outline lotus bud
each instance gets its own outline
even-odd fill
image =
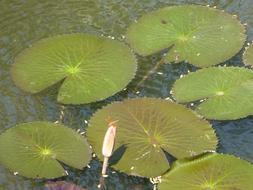
[[[102,170],[102,175],[105,176],[109,158],[112,155],[115,142],[116,132],[116,126],[115,124],[119,121],[113,121],[108,124],[108,128],[105,135],[102,148],[102,153],[104,157],[103,169]]]
[[[116,127],[115,123],[118,121],[113,121],[108,124],[108,128],[105,135],[103,143],[102,152],[103,156],[106,157],[110,157],[112,154],[114,146],[116,133]]]

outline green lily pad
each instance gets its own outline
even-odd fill
[[[196,109],[198,113],[209,119],[224,120],[230,120],[242,118],[253,114],[253,105],[252,101],[253,93],[253,71],[245,68],[233,67],[215,67],[203,69],[193,73],[191,73],[180,79],[176,81],[172,90],[173,95],[178,102],[183,103],[191,102],[203,99],[200,104]]]
[[[218,190],[252,190],[253,184],[253,165],[245,161],[240,159],[233,156],[214,153],[212,154],[208,154],[196,159],[188,161],[176,161],[171,170],[167,174],[162,177],[162,182],[159,186],[159,190]]]
[[[66,175],[66,173],[60,162],[81,170],[89,163],[91,156],[91,152],[89,146],[83,137],[71,129],[58,124],[46,122],[34,122],[28,123],[20,124],[8,130],[0,135],[0,163],[12,171],[29,178],[54,178]]]
[[[196,5],[185,5],[181,6],[171,6],[160,9],[147,14],[142,17],[130,26],[127,32],[127,40],[136,52],[144,56],[153,54],[167,48],[170,48],[166,58],[168,62],[174,62],[187,61],[196,66],[201,67],[205,67],[218,64],[227,60],[237,53],[242,47],[246,38],[244,26],[233,16],[222,11],[213,8]]]
[[[253,66],[253,44],[252,44],[247,47],[243,56],[243,60],[246,65],[250,65]]]
[[[199,154],[203,152],[216,149],[217,139],[214,131],[208,122],[202,119],[189,109],[170,101],[152,98],[137,98],[135,99],[130,99],[119,102],[113,103],[96,112],[90,121],[90,125],[87,131],[87,137],[89,142],[92,146],[99,159],[103,160],[102,149],[103,139],[108,127],[107,119],[110,118],[114,120],[118,120],[115,147],[111,160],[112,167],[127,174],[148,177],[154,177],[159,176],[166,172],[170,166],[165,154],[166,152],[177,158],[184,158]]]
[[[25,91],[33,93],[39,92],[49,87],[54,84],[63,80],[63,83],[60,88],[58,96],[58,101],[65,104],[77,104],[88,103],[104,99],[116,93],[125,87],[135,75],[137,65],[136,62],[135,57],[129,48],[125,45],[115,40],[103,37],[99,37],[86,34],[70,34],[68,35],[62,35],[41,40],[32,45],[32,47],[25,50],[19,55],[18,55],[12,68],[11,73],[15,84]]]

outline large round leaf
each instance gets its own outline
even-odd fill
[[[253,66],[253,44],[252,44],[247,47],[243,56],[243,60],[246,65],[250,65]]]
[[[202,115],[209,119],[227,120],[234,119],[238,119],[253,114],[253,105],[252,101],[253,93],[253,71],[245,68],[233,67],[215,67],[213,68],[209,68],[203,69],[193,73],[191,73],[180,79],[175,82],[174,86],[172,91],[173,95],[177,101],[183,103],[195,101],[203,99],[204,101],[197,107],[197,111]]]
[[[185,60],[199,67],[205,67],[223,62],[235,55],[242,47],[245,41],[245,30],[242,24],[233,16],[216,9],[197,5],[185,5],[181,6],[176,6],[166,7],[147,14],[142,17],[130,26],[127,32],[127,40],[136,52],[142,55],[149,55],[170,47],[167,57],[167,61],[172,62],[177,62]]]
[[[81,169],[87,165],[90,159],[91,151],[85,139],[80,135],[71,129],[58,124],[46,122],[34,122],[21,124],[9,129],[7,131],[0,135],[0,163],[2,164],[14,172],[17,172],[21,175],[32,178],[54,178],[66,175],[65,171],[59,162],[66,164],[75,168]]]
[[[107,119],[110,118],[114,120],[118,120],[118,124],[116,139],[115,151],[112,157],[112,166],[116,169],[131,175],[137,175],[147,177],[153,177],[161,175],[169,169],[169,164],[164,151],[177,158],[183,158],[193,156],[209,150],[216,150],[217,140],[214,130],[211,127],[208,122],[198,117],[195,113],[181,105],[166,100],[151,98],[138,98],[136,99],[131,99],[120,102],[113,103],[96,112],[90,121],[90,125],[87,132],[88,140],[94,149],[95,152],[102,161],[103,157],[101,153],[103,140],[105,134],[108,127]]]
[[[48,38],[35,43],[32,47],[25,50],[19,55],[17,57],[11,71],[15,84],[24,90],[32,93],[36,93],[62,80],[64,80],[58,95],[58,101],[67,104],[79,104],[92,102],[106,98],[114,94],[124,88],[134,76],[136,69],[136,61],[134,55],[128,47],[122,43],[107,38],[94,36],[86,34],[68,34],[70,35],[65,35]]]
[[[240,159],[233,156],[214,153],[212,154],[208,154],[193,160],[187,161],[178,161],[174,164],[172,169],[168,173],[162,177],[162,182],[159,186],[159,190],[223,190],[252,190],[253,184],[253,165],[252,165],[246,161]]]

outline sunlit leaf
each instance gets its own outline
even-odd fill
[[[79,104],[92,102],[107,98],[124,88],[134,76],[136,69],[136,61],[134,56],[130,49],[125,45],[115,40],[103,37],[99,37],[86,34],[71,34],[67,35],[62,35],[45,39],[35,43],[29,48],[25,50],[19,55],[17,57],[11,71],[12,76],[15,84],[24,90],[33,93],[37,93],[49,87],[54,84],[63,80],[63,83],[60,88],[58,96],[58,101],[67,104]]]
[[[177,158],[183,158],[193,156],[209,150],[216,150],[217,139],[214,131],[208,122],[200,118],[192,111],[181,105],[166,100],[151,98],[138,98],[136,99],[129,99],[122,102],[116,102],[109,105],[100,110],[91,118],[89,127],[87,133],[88,140],[94,149],[100,160],[103,160],[102,149],[103,139],[108,127],[108,118],[118,120],[117,125],[117,132],[114,152],[110,161],[113,168],[132,175],[136,175],[146,177],[153,177],[161,175],[169,169],[169,164],[165,152],[166,152]]]
[[[78,169],[83,169],[89,162],[91,155],[90,149],[84,137],[83,137],[71,129],[58,124],[46,122],[33,122],[31,123],[27,123],[21,124],[9,129],[0,135],[0,163],[14,172],[26,177],[35,178],[54,178],[66,175],[65,171],[60,162]]]
[[[203,69],[193,73],[191,73],[180,79],[175,82],[172,92],[173,92],[173,95],[177,101],[182,103],[191,102],[203,99],[202,102],[196,109],[200,114],[209,119],[228,120],[233,119],[237,119],[245,117],[253,114],[253,104],[252,100],[253,96],[253,71],[245,68],[233,67],[216,67],[214,68],[209,68]]]
[[[171,170],[167,174],[162,177],[162,182],[159,186],[159,190],[223,190],[252,190],[253,184],[253,165],[245,161],[240,159],[233,156],[214,153],[208,154],[193,160],[185,161],[176,161]]]
[[[181,6],[172,6],[163,8],[149,13],[143,16],[130,26],[127,32],[127,40],[136,52],[144,56],[153,54],[167,48],[170,48],[166,58],[168,62],[172,62],[189,61],[190,63],[199,67],[205,67],[218,64],[227,60],[237,53],[242,47],[246,39],[244,26],[233,16],[222,11],[213,8],[196,5],[185,5]]]

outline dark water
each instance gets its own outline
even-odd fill
[[[113,36],[117,39],[123,40],[125,31],[127,26],[140,15],[151,10],[168,5],[188,3],[202,4],[216,6],[233,14],[238,14],[243,23],[248,23],[248,41],[253,40],[253,0],[215,0],[211,1],[203,0],[79,0],[46,0],[42,1],[34,0],[0,0],[0,132],[18,123],[37,120],[44,120],[55,121],[59,119],[61,110],[64,110],[64,117],[63,122],[67,125],[75,129],[85,130],[87,126],[86,122],[96,110],[114,100],[121,100],[128,97],[144,96],[165,98],[170,96],[169,92],[174,81],[189,70],[196,69],[184,63],[173,65],[163,65],[155,72],[150,76],[144,84],[136,87],[137,84],[155,64],[161,55],[157,55],[145,58],[139,57],[139,71],[134,81],[133,80],[126,90],[102,102],[87,105],[73,106],[62,106],[56,103],[56,89],[51,89],[36,95],[30,95],[23,92],[16,87],[10,79],[9,70],[15,56],[25,48],[30,46],[33,42],[46,37],[58,34],[78,32],[86,32],[100,35]],[[219,151],[236,155],[242,158],[253,162],[253,116],[241,120],[221,122],[212,122],[216,130],[220,140]],[[43,181],[35,181],[16,176],[12,174],[7,170],[0,166],[0,190],[39,190],[43,189]],[[151,190],[152,187],[148,180],[135,177],[131,177],[117,172],[110,174],[107,183],[109,190]],[[63,179],[73,182],[93,190],[97,189],[101,167],[100,161],[93,159],[90,164],[91,167],[83,171],[69,170],[69,176]],[[229,65],[242,65],[241,59],[242,51],[226,63]]]

